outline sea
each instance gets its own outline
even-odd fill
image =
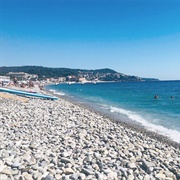
[[[90,83],[86,83],[82,84],[78,83],[67,84],[67,83],[47,85],[46,89],[51,91],[56,94],[70,98],[75,101],[86,105],[100,112],[102,112],[118,120],[137,124],[148,130],[158,133],[167,137],[176,142],[180,143],[180,81],[145,81],[141,82],[108,82]],[[154,98],[156,94],[159,98]]]

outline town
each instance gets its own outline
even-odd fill
[[[42,85],[46,84],[50,84],[55,83],[53,84],[64,83],[83,83],[81,84],[87,83],[108,82],[131,82],[152,81],[156,81],[159,79],[149,78],[143,78],[136,76],[130,75],[126,75],[107,68],[94,70],[77,69],[61,68],[53,68],[38,66],[17,66],[15,67],[0,67],[0,84],[3,86],[13,83],[15,84],[19,84],[20,86],[37,84],[37,83]]]

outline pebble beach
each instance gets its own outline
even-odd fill
[[[124,124],[114,121],[103,115],[64,99],[60,98],[56,101],[29,98],[28,101],[18,101],[17,99],[0,97],[0,180],[12,179],[23,180],[72,180],[91,180],[95,179],[102,180],[154,180],[173,180],[180,179],[180,145],[176,143],[167,142],[160,138],[153,137],[152,133],[148,134]]]

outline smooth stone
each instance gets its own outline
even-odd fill
[[[86,174],[80,173],[80,178],[81,180],[85,180],[86,176],[84,175]]]
[[[134,169],[136,169],[137,168],[135,163],[128,163],[127,166],[127,168]]]
[[[75,180],[82,179],[80,180],[85,180],[86,179],[86,175],[82,173],[75,173],[71,175],[70,178],[70,179]]]
[[[128,173],[129,175],[133,174],[133,170],[132,169],[128,169]]]
[[[18,174],[19,172],[17,169],[15,170],[13,170],[12,173],[13,176]]]
[[[79,179],[80,178],[80,174],[79,173],[75,173],[71,175],[70,178],[70,179],[75,180]]]
[[[45,178],[45,180],[54,180],[54,177],[51,175],[47,175]]]
[[[9,180],[9,177],[8,176],[4,174],[0,174],[0,180]]]
[[[97,172],[99,173],[96,173],[96,178],[99,180],[104,180],[105,179],[105,175],[101,173]]]
[[[143,161],[142,164],[142,166],[141,166],[143,170],[147,171],[145,172],[147,173],[151,173],[153,170],[155,166],[155,164],[150,162]]]
[[[36,165],[33,165],[30,167],[34,170],[39,170],[39,168],[38,164],[34,164]]]
[[[130,159],[131,163],[135,163],[136,162],[136,158],[135,157],[131,157]]]
[[[25,180],[33,180],[33,179],[32,175],[27,173],[28,172],[25,172],[21,175],[23,176]]]
[[[55,174],[55,178],[56,180],[60,180],[62,176],[59,174]]]
[[[71,163],[71,160],[67,158],[62,158],[59,160],[63,163]]]
[[[4,163],[4,162],[0,160],[0,172],[5,168]]]
[[[166,177],[174,178],[175,179],[176,178],[174,174],[173,173],[169,171],[165,171],[164,174],[165,172]]]
[[[150,162],[144,161],[143,160],[143,165],[147,168],[156,166],[155,165],[155,164]]]
[[[111,169],[107,168],[108,169],[104,169],[103,171],[105,174],[109,174],[113,172]]]
[[[20,163],[17,161],[18,162],[14,162],[11,166],[13,168],[17,168],[22,164]]]
[[[25,154],[27,155],[23,156],[23,160],[29,162],[31,161],[31,156],[29,154]]]
[[[118,176],[117,173],[112,171],[113,172],[111,172],[107,175],[107,179],[110,180],[110,179],[114,180],[118,180]]]
[[[48,167],[47,170],[48,172],[49,170],[50,174],[55,175],[56,174],[56,170],[52,168]]]
[[[62,157],[68,157],[69,155],[69,153],[65,152],[63,152],[62,155]]]
[[[62,180],[70,180],[69,176],[63,175],[62,178]]]
[[[33,150],[37,148],[36,144],[33,144],[29,146],[29,149]]]
[[[39,164],[40,166],[44,168],[45,167],[49,164],[47,163],[49,162],[43,161],[40,163]]]
[[[101,157],[99,153],[94,153],[94,156],[96,159],[100,159]]]
[[[88,176],[89,175],[94,175],[95,173],[90,169],[82,168],[81,172]]]
[[[65,168],[63,171],[65,175],[69,175],[75,173],[73,172],[75,171],[70,168]]]
[[[122,166],[126,165],[130,162],[126,160],[125,160],[124,159],[121,163]]]
[[[161,173],[159,173],[155,175],[155,178],[158,180],[163,180],[167,177],[163,174]]]
[[[29,165],[33,165],[37,163],[35,158],[32,158],[30,162],[28,162]]]
[[[9,152],[8,151],[4,151],[2,155],[3,158],[9,158]]]
[[[52,164],[56,165],[57,163],[57,159],[53,158],[50,162]]]
[[[11,169],[8,169],[6,168],[1,171],[2,174],[11,175],[12,173]]]
[[[56,171],[57,174],[62,174],[64,172],[62,170],[58,169]]]
[[[132,174],[128,176],[127,180],[134,180],[134,176]]]
[[[48,155],[50,157],[56,157],[56,154],[52,152],[49,152]]]
[[[147,170],[147,173],[149,173],[153,172],[154,168],[153,167],[149,167]]]
[[[52,167],[56,166],[52,163],[48,164],[48,167]]]
[[[33,173],[33,179],[37,179],[37,180],[41,179],[42,175],[40,172],[36,171],[34,172]]]
[[[44,178],[48,176],[49,172],[44,172],[42,176],[42,178]]]
[[[67,163],[65,166],[65,168],[71,168],[72,166],[72,164],[71,163]]]
[[[83,161],[90,162],[92,161],[92,157],[90,156],[86,156],[88,157],[85,157]]]
[[[25,167],[24,165],[20,165],[18,168],[18,170],[22,170],[26,168]]]
[[[93,175],[88,175],[87,177],[86,175],[86,180],[95,180],[97,178]]]
[[[12,164],[12,159],[11,158],[7,158],[5,162],[5,163],[7,166],[11,166]]]
[[[150,180],[151,179],[149,175],[147,173],[143,178],[143,180]]]

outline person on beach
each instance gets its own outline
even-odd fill
[[[13,81],[14,85],[16,86],[18,84],[16,76],[15,78],[14,76]]]

